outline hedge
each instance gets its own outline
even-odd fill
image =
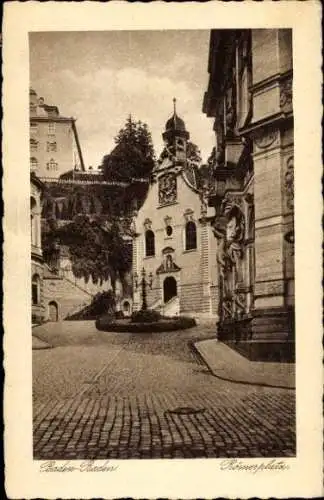
[[[158,311],[152,310],[138,310],[140,311],[135,311],[132,313],[131,320],[134,323],[150,323],[159,321],[162,317],[160,313]]]
[[[197,325],[194,318],[187,317],[163,318],[159,321],[153,322],[149,322],[137,323],[129,321],[124,321],[116,322],[106,315],[96,320],[96,328],[101,331],[116,332],[141,333],[164,332],[186,329]]]

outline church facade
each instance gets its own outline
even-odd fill
[[[133,309],[137,310],[142,307],[142,297],[141,282],[144,272],[147,283],[147,306],[170,316],[184,314],[202,318],[216,318],[218,301],[217,292],[217,269],[216,256],[217,242],[213,234],[210,221],[214,213],[213,208],[209,207],[203,191],[198,189],[195,174],[195,167],[188,157],[187,150],[189,135],[184,123],[174,110],[174,115],[167,121],[163,137],[165,147],[153,172],[153,176],[146,200],[136,216],[134,223],[133,254],[134,297]]]

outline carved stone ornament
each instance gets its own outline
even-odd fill
[[[162,251],[162,255],[165,255],[174,253],[176,251],[173,248],[168,246],[169,247],[165,247]]]
[[[254,141],[255,145],[260,149],[265,149],[273,145],[278,138],[278,131],[276,130],[263,130],[262,132],[255,136]]]
[[[222,210],[224,215],[227,215],[232,209],[235,206],[242,210],[243,206],[243,196],[235,193],[230,193],[228,192],[225,196],[225,197],[222,203]]]
[[[163,205],[175,202],[177,198],[177,182],[176,177],[173,173],[169,173],[162,176],[159,180],[159,205]]]
[[[151,230],[152,225],[152,221],[148,218],[146,218],[144,222],[144,226],[146,231],[149,230]]]
[[[189,209],[187,209],[184,213],[184,217],[186,222],[193,221],[194,221],[194,214],[193,210]]]
[[[164,217],[165,226],[167,227],[167,226],[171,225],[172,219],[170,216],[165,216],[167,217]]]
[[[157,274],[160,274],[173,272],[177,272],[181,270],[181,268],[174,262],[172,254],[175,251],[171,248],[170,247],[171,252],[167,252],[167,247],[163,252],[163,261],[156,271]]]
[[[292,110],[292,80],[288,80],[288,81],[283,82],[280,88],[280,107],[283,112],[288,112]]]
[[[291,156],[287,159],[286,166],[286,170],[285,174],[284,183],[286,195],[286,201],[287,207],[290,211],[294,209],[294,160],[293,156]]]

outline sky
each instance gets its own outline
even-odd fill
[[[202,113],[203,96],[208,84],[208,70],[209,30],[164,30],[157,31],[37,32],[30,33],[30,85],[47,104],[58,106],[61,115],[75,117],[83,155],[86,167],[96,168],[101,162],[104,155],[109,153],[114,147],[114,138],[125,123],[128,116],[146,123],[152,135],[155,150],[158,156],[163,147],[162,134],[167,120],[173,113],[173,98],[177,98],[177,113],[185,122],[190,138],[201,150],[203,161],[206,161],[214,145],[213,120]]]

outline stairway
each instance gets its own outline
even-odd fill
[[[179,316],[180,312],[180,301],[178,296],[175,296],[165,303],[160,306],[160,311],[163,316],[171,317],[178,316]]]

